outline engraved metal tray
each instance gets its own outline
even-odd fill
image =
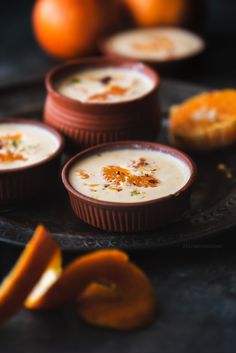
[[[153,249],[158,247],[172,245],[215,235],[236,225],[236,182],[234,178],[228,178],[216,168],[219,163],[224,163],[236,173],[236,146],[226,150],[217,152],[192,155],[198,167],[198,177],[192,194],[191,207],[181,219],[176,222],[152,232],[133,234],[118,234],[107,233],[88,226],[75,217],[70,207],[67,195],[62,186],[56,192],[41,199],[35,199],[31,202],[7,213],[0,214],[0,240],[21,245],[25,245],[31,236],[36,225],[41,222],[46,225],[64,250],[74,251],[113,247],[132,250],[145,249]],[[41,119],[45,92],[43,83],[39,81],[0,88],[0,116],[15,116]],[[184,99],[205,89],[205,88],[168,80],[163,80],[161,88],[161,99],[163,110],[164,118],[161,134],[157,140],[167,144],[166,133],[168,107],[180,102]]]

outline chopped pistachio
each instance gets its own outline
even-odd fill
[[[140,192],[136,190],[132,190],[131,193],[130,193],[132,197],[135,196],[136,196],[140,194]]]
[[[16,149],[18,147],[19,143],[18,141],[14,140],[13,139],[12,144]]]
[[[81,79],[80,78],[76,78],[76,77],[72,79],[72,82],[76,84],[81,83]]]

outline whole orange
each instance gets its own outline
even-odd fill
[[[43,49],[48,53],[56,57],[67,59],[73,58],[91,52],[96,46],[97,39],[113,27],[117,23],[119,16],[119,0],[36,0],[33,10],[32,18],[34,31],[37,40]]]
[[[186,11],[189,11],[188,6],[189,0],[124,0],[125,3],[130,11],[133,18],[137,25],[142,26],[172,25],[180,25],[186,15]]]

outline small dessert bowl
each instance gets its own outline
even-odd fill
[[[32,120],[17,118],[5,118],[0,120],[0,207],[1,211],[8,210],[24,201],[42,193],[52,190],[56,183],[59,171],[60,164],[60,160],[64,145],[64,140],[60,134],[52,128],[40,122]]]
[[[125,60],[139,60],[149,65],[159,72],[162,73],[169,73],[182,68],[186,70],[186,64],[191,64],[202,54],[205,49],[205,41],[199,36],[191,31],[173,27],[159,27],[157,28],[148,28],[134,29],[116,33],[100,41],[99,45],[101,52],[109,57],[119,58]]]
[[[155,229],[180,217],[189,206],[191,188],[196,176],[196,168],[194,163],[187,155],[174,148],[157,143],[138,141],[124,141],[97,145],[79,153],[67,162],[62,171],[62,181],[69,195],[72,208],[76,216],[89,225],[111,232],[140,232]]]
[[[66,63],[55,68],[48,73],[46,79],[46,85],[48,93],[45,105],[44,116],[45,122],[63,133],[69,141],[81,148],[85,148],[102,143],[121,140],[138,139],[154,140],[159,132],[161,121],[161,114],[159,100],[159,92],[160,80],[158,74],[146,65],[133,61],[101,57],[97,58],[86,58]],[[141,84],[143,79],[149,88],[142,92]],[[129,86],[132,91],[133,97],[129,96]],[[122,76],[118,84],[118,75]],[[90,90],[93,94],[89,96]],[[141,91],[137,94],[137,89]]]

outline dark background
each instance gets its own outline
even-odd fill
[[[44,55],[34,40],[31,25],[31,11],[34,0],[15,0],[3,1],[0,1],[0,41],[1,45],[0,54],[0,86],[8,82],[21,79],[28,79],[42,75],[52,65],[53,60]],[[189,81],[214,86],[235,86],[236,66],[236,52],[235,48],[236,44],[236,0],[208,0],[208,15],[203,27],[203,33],[208,43],[208,50],[198,70],[193,72],[185,78]]]
[[[236,279],[235,230],[221,234],[216,238],[191,244],[186,244],[182,247],[130,254],[131,258],[147,272],[156,290],[158,303],[157,319],[154,325],[138,332],[130,333],[119,333],[90,327],[77,319],[70,309],[52,314],[32,314],[24,311],[0,329],[0,353],[47,353],[104,352],[114,353],[122,352],[200,353],[236,353]],[[33,1],[25,0],[0,1],[0,88],[24,80],[32,80],[41,78],[45,71],[55,63],[39,49],[32,36],[30,14]],[[203,33],[208,43],[208,49],[197,69],[184,77],[179,78],[194,83],[216,87],[236,87],[236,0],[210,0],[208,16],[203,28]],[[0,277],[4,275],[14,262],[20,251],[17,247],[0,244]],[[66,261],[70,260],[70,256],[66,255]]]

